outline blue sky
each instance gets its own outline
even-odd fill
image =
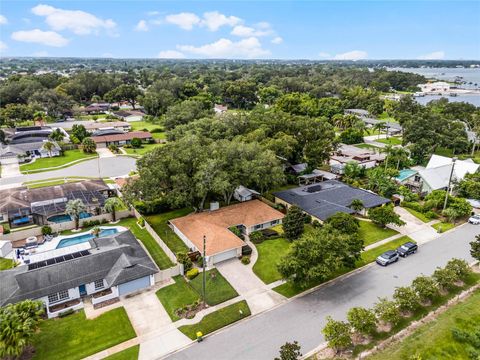
[[[254,1],[82,1],[2,1],[0,5],[0,48],[2,56],[69,56],[78,57],[179,58],[247,58],[313,59],[480,59],[480,1]]]

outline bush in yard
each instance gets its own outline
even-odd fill
[[[456,273],[452,269],[442,268],[437,268],[434,272],[432,276],[432,277],[440,288],[448,291],[453,286],[455,282],[459,280]]]
[[[470,253],[472,257],[476,260],[480,261],[480,235],[477,235],[474,241],[470,242],[471,250],[470,248]]]
[[[84,153],[95,153],[96,151],[96,144],[92,138],[91,137],[87,137],[83,139],[82,144],[82,148]]]
[[[187,278],[190,280],[194,279],[197,275],[198,277],[199,272],[198,268],[193,268],[189,270],[186,273]]]
[[[375,314],[372,310],[360,307],[354,307],[349,310],[347,314],[347,318],[350,324],[355,331],[360,334],[365,335],[369,335],[373,334],[376,330],[377,322]]]
[[[292,343],[286,342],[285,344],[281,346],[280,351],[280,356],[275,358],[275,360],[296,360],[301,359],[302,355],[300,351],[301,348],[297,341],[295,341]]]
[[[325,223],[330,225],[335,229],[341,232],[350,234],[354,234],[358,233],[360,227],[359,222],[355,217],[349,214],[341,212],[337,212],[326,220]]]
[[[387,224],[391,224],[401,226],[406,224],[401,220],[399,215],[395,213],[394,209],[392,205],[385,205],[379,207],[373,208],[368,211],[368,216],[372,221],[374,223],[384,228],[385,228]]]
[[[449,269],[453,271],[456,275],[458,279],[464,279],[471,273],[471,269],[466,261],[459,259],[454,258],[456,259],[452,259],[446,264],[445,269]]]
[[[310,224],[312,221],[312,216],[308,214],[304,214],[304,223],[306,224]]]
[[[255,231],[251,233],[250,233],[249,237],[251,242],[257,244],[261,243],[264,239],[264,238],[263,234],[259,231]]]
[[[424,207],[420,204],[417,202],[410,202],[404,201],[401,203],[402,207],[411,209],[421,213],[424,213],[425,211]]]
[[[50,226],[46,225],[43,225],[41,229],[42,235],[51,235],[52,233],[52,228]]]
[[[322,331],[323,334],[328,343],[328,346],[336,351],[343,350],[351,346],[352,344],[351,334],[351,330],[349,324],[345,322],[341,321],[337,321],[328,315],[326,324]]]
[[[304,215],[301,209],[293,204],[288,210],[286,215],[283,220],[282,226],[284,231],[285,237],[287,240],[292,241],[297,239],[301,236],[304,231],[304,226],[305,224],[304,219]]]
[[[378,302],[374,306],[374,312],[377,318],[384,323],[389,324],[393,327],[400,321],[401,317],[396,302],[389,300],[386,298],[379,298]]]
[[[353,199],[350,205],[351,208],[357,213],[361,211],[364,207],[363,201],[359,199]]]
[[[188,272],[191,268],[192,268],[193,264],[191,260],[186,253],[177,253],[176,258],[177,256],[177,261],[184,266],[184,271]]]
[[[410,287],[397,287],[394,292],[393,297],[397,304],[399,309],[404,312],[414,312],[419,306],[419,297],[414,289]]]
[[[142,142],[141,139],[137,138],[133,138],[130,143],[130,144],[132,147],[133,148],[140,148],[142,146]]]
[[[242,235],[240,229],[237,228],[239,227],[233,226],[228,229],[238,237],[240,237]]]
[[[243,256],[241,259],[242,264],[246,265],[250,263],[250,257],[247,256]]]
[[[420,276],[415,278],[412,283],[412,287],[419,297],[420,300],[425,303],[426,302],[432,301],[434,297],[438,294],[438,288],[436,282],[430,277],[424,276]]]

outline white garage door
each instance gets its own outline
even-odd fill
[[[119,294],[120,296],[125,295],[132,292],[146,288],[150,286],[150,277],[146,276],[126,283],[120,284],[118,288],[119,290]]]
[[[218,254],[214,255],[213,258],[214,258],[213,261],[214,264],[223,261],[233,258],[235,258],[237,253],[236,249],[234,249]]]

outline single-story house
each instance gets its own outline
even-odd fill
[[[251,189],[249,189],[241,185],[235,189],[233,197],[238,201],[242,202],[252,200],[261,194],[256,191]]]
[[[154,285],[154,275],[159,270],[129,230],[109,236],[90,240],[89,242],[65,248],[52,250],[42,253],[42,260],[37,261],[8,270],[0,271],[0,306],[29,299],[42,301],[45,305],[47,314],[49,318],[55,317],[68,309],[78,310],[82,308],[84,299],[91,298],[92,303],[96,304],[123,296],[136,291],[142,290]]]
[[[38,141],[25,143],[9,144],[4,146],[0,144],[0,159],[15,158],[19,158],[23,161],[30,159],[51,157],[60,156],[61,154],[61,149],[57,142],[50,140],[44,140]],[[45,143],[49,142],[53,144],[53,148],[50,150],[45,149]]]
[[[87,209],[83,216],[87,217],[98,212],[100,208],[104,205],[105,199],[115,194],[115,190],[111,189],[105,184],[103,180],[87,180],[79,182],[70,183],[33,189],[22,187],[0,190],[0,222],[8,222],[11,227],[16,227],[35,224],[40,225],[44,225],[50,222],[68,221],[70,220],[65,214],[66,205],[70,200],[77,199],[81,199]]]
[[[129,122],[142,121],[145,115],[146,114],[141,111],[137,110],[122,110],[112,113],[116,116],[124,121]]]
[[[243,234],[248,235],[253,232],[269,228],[282,223],[283,216],[285,215],[259,200],[252,200],[224,207],[217,210],[194,213],[180,218],[169,220],[173,230],[192,251],[198,251],[203,252],[203,240],[205,235],[206,243],[206,259],[208,266],[230,259],[241,256],[241,252],[245,242],[228,229],[232,227],[237,227]]]
[[[461,180],[469,173],[474,173],[478,171],[480,165],[475,163],[471,159],[463,160],[456,160],[454,164],[452,158],[436,155],[432,155],[425,169],[418,171],[418,175],[421,180],[421,184],[420,193],[429,193],[435,190],[446,190],[448,186],[450,175],[452,171],[452,167],[453,165],[452,184]]]
[[[331,156],[329,163],[330,164],[332,173],[339,174],[343,174],[345,165],[350,162],[354,162],[366,168],[372,168],[383,162],[387,156],[383,153],[380,153],[373,150],[368,149],[364,149],[351,145],[341,144],[338,148],[334,155]]]
[[[299,175],[303,173],[307,170],[309,164],[305,163],[293,164],[287,163],[285,168],[286,172],[290,173],[294,175]]]
[[[73,121],[69,121],[57,123],[54,126],[62,128],[65,130],[70,131],[74,125],[83,125],[87,131],[94,131],[99,129],[110,128],[121,130],[124,132],[127,132],[131,130],[131,126],[129,123],[122,121],[100,122],[97,122],[89,120],[75,120]]]
[[[81,111],[81,112],[89,114],[94,113],[103,113],[109,110],[111,106],[109,103],[93,103],[79,110]]]
[[[107,147],[113,144],[113,145],[122,146],[126,144],[130,144],[130,143],[133,138],[137,138],[143,141],[150,141],[154,138],[150,132],[140,131],[133,131],[133,132],[113,134],[109,135],[91,136],[92,140],[96,143],[97,147]]]
[[[289,207],[294,204],[310,215],[315,219],[322,222],[338,212],[343,212],[349,214],[353,214],[356,212],[350,207],[353,201],[357,199],[363,202],[364,210],[384,205],[391,201],[370,191],[350,186],[337,180],[328,180],[323,182],[295,188],[274,193],[276,203]]]

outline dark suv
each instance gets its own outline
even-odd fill
[[[376,261],[379,265],[386,266],[390,264],[398,261],[399,257],[398,253],[394,250],[388,250],[376,258]]]
[[[397,252],[400,256],[405,257],[411,254],[414,254],[418,249],[418,245],[412,242],[408,242],[404,244],[397,248]]]

